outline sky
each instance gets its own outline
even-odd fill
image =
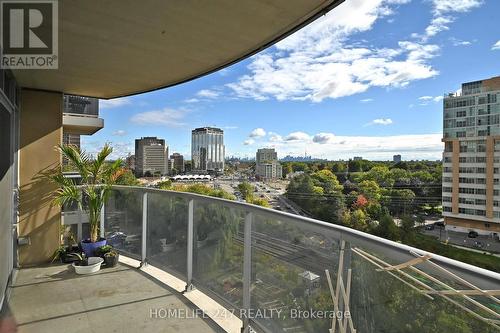
[[[104,118],[105,127],[92,136],[82,136],[82,148],[93,154],[107,142],[114,147],[113,157],[123,157],[134,153],[134,140],[143,136],[155,136],[165,139],[169,147],[169,153],[178,152],[190,159],[191,129],[204,126],[217,126],[224,130],[226,156],[253,157],[258,148],[275,147],[279,157],[304,155],[335,160],[359,156],[374,160],[387,160],[400,153],[404,160],[421,159],[442,159],[442,95],[457,91],[462,83],[500,75],[500,47],[499,0],[347,0],[326,15],[271,47],[245,60],[210,75],[173,87],[129,97],[100,101],[100,117]]]

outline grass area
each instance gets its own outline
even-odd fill
[[[479,253],[457,248],[449,245],[445,245],[435,238],[431,236],[420,234],[416,234],[413,240],[407,242],[407,244],[423,250],[427,251],[466,263],[500,273],[500,258],[493,255]]]

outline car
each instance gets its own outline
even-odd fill
[[[468,233],[468,237],[470,238],[474,238],[478,237],[478,233],[475,231],[471,231]]]
[[[434,224],[430,224],[425,226],[425,230],[434,230],[435,227]]]

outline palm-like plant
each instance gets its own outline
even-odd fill
[[[119,159],[111,163],[105,160],[112,152],[113,150],[107,143],[94,159],[76,146],[70,145],[59,145],[57,148],[61,153],[63,157],[67,159],[69,167],[76,170],[81,177],[79,186],[73,178],[69,178],[65,176],[60,168],[53,173],[50,178],[61,187],[56,191],[54,202],[62,206],[69,204],[78,204],[79,208],[87,211],[89,216],[90,234],[90,242],[96,242],[99,238],[99,228],[101,211],[109,196],[111,186],[117,182],[126,170],[122,167],[123,161]]]

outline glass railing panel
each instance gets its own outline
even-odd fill
[[[193,268],[193,281],[196,287],[206,290],[210,292],[226,303],[237,309],[241,307],[242,299],[243,253],[243,229],[245,217],[245,212],[236,207],[230,208],[217,201],[211,202],[206,200],[194,199],[194,245]]]
[[[272,214],[263,213],[255,215],[252,234],[252,271],[251,300],[254,313],[253,320],[261,329],[271,332],[327,332],[332,326],[332,319],[342,318],[341,324],[361,332],[494,332],[498,329],[492,325],[500,304],[493,298],[482,295],[478,296],[450,295],[454,290],[473,290],[471,286],[457,278],[459,273],[436,260],[423,260],[410,265],[389,270],[383,268],[404,264],[418,257],[409,251],[368,238],[306,221]],[[480,288],[497,289],[500,282],[484,280]],[[332,298],[325,269],[329,270],[333,293]],[[339,331],[338,321],[335,328]],[[335,306],[334,299],[339,300]]]
[[[185,199],[168,192],[161,192],[157,191],[148,193],[147,236],[147,260],[152,264],[180,278],[186,279],[187,265],[187,238],[188,216],[188,200]]]
[[[108,202],[105,207],[105,220],[104,222],[105,236],[109,244],[135,259],[141,259],[142,229],[142,213],[143,191],[135,189],[117,188],[111,191]]]
[[[252,228],[252,267],[251,308],[255,313],[250,313],[250,318],[268,332],[327,332],[331,321],[324,318],[308,319],[306,311],[313,310],[334,311],[326,277],[325,268],[330,271],[332,282],[335,286],[340,248],[339,234],[324,228],[317,228],[312,225],[309,226],[293,219],[282,219],[275,217],[255,213]],[[349,260],[346,255],[345,261]]]

